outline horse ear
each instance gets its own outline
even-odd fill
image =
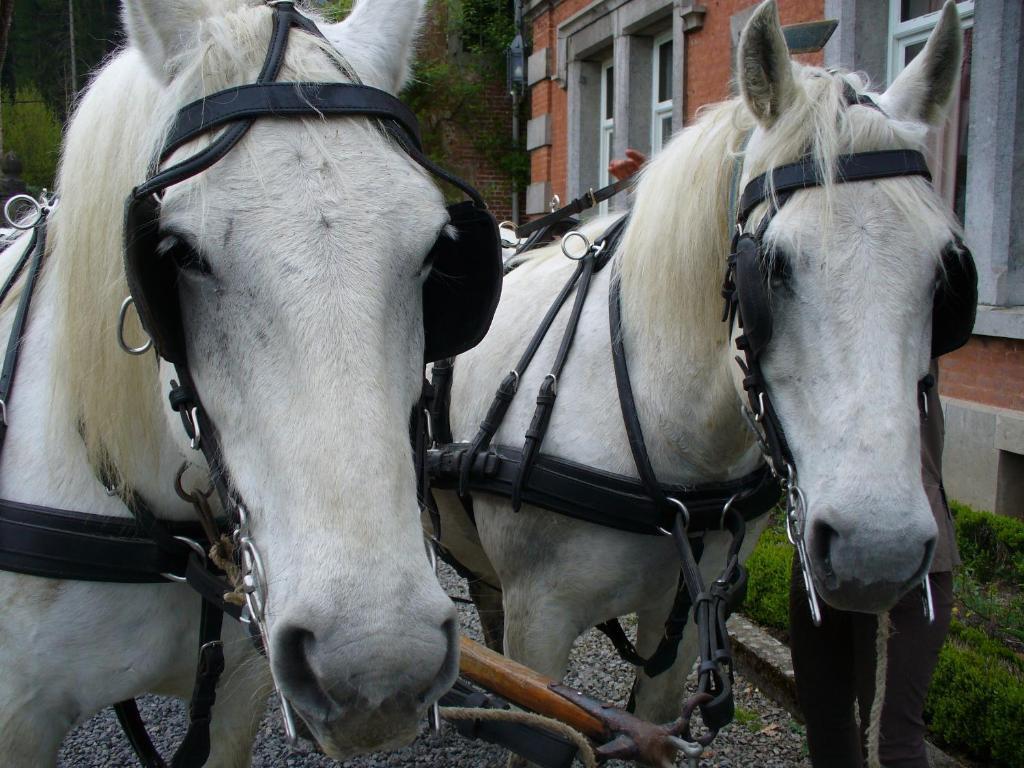
[[[163,80],[170,80],[176,69],[175,62],[179,56],[189,50],[200,20],[209,14],[209,3],[202,0],[122,0],[123,21],[130,46],[140,51],[144,59],[157,77]]]
[[[788,48],[783,35],[775,0],[768,0],[759,6],[743,30],[739,46],[737,66],[741,93],[749,109],[765,128],[771,127],[782,113],[793,103],[797,93],[797,86],[793,75]]]
[[[395,94],[407,83],[413,51],[413,42],[420,25],[424,0],[357,0],[354,10],[342,22],[322,28],[324,35],[350,61],[365,83]]]
[[[935,126],[944,118],[960,73],[962,58],[962,33],[959,15],[954,0],[947,0],[941,11],[941,15],[924,48],[902,72],[880,98],[880,106],[895,118],[919,121]]]

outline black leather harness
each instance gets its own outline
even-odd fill
[[[168,397],[195,449],[201,450],[227,519],[215,522],[206,509],[205,524],[164,522],[137,493],[122,499],[133,518],[111,518],[0,500],[0,569],[48,578],[135,583],[185,582],[202,596],[197,673],[189,708],[189,729],[170,764],[174,768],[197,768],[206,762],[210,750],[209,721],[224,663],[221,629],[224,614],[247,623],[258,648],[263,651],[265,583],[259,556],[248,532],[247,513],[227,474],[217,431],[203,408],[189,369],[172,265],[158,253],[160,196],[167,188],[207,170],[231,151],[260,117],[362,116],[376,119],[407,155],[435,176],[464,191],[471,201],[449,207],[450,222],[460,236],[436,243],[432,254],[435,272],[424,287],[426,359],[455,354],[473,345],[486,332],[500,293],[501,262],[497,226],[476,190],[428,160],[421,152],[416,118],[392,95],[361,84],[340,60],[338,66],[357,83],[277,83],[292,28],[323,38],[315,24],[297,11],[290,0],[276,0],[273,5],[273,32],[258,82],[213,94],[181,109],[164,145],[151,165],[149,178],[132,191],[125,208],[125,270],[134,303],[158,353],[174,365],[177,376]],[[32,299],[46,250],[45,233],[51,206],[41,204],[30,245],[0,291],[1,303],[28,266],[28,271],[0,377],[0,450],[7,430],[7,412]],[[143,766],[164,768],[167,764],[154,748],[133,700],[115,704],[116,713]],[[204,150],[163,170],[160,164],[191,139],[224,128]],[[206,554],[213,546],[233,557],[243,579],[233,584]],[[115,496],[120,485],[114,468],[107,468],[98,480]],[[295,738],[287,700],[281,697],[287,732]],[[470,291],[459,303],[460,291]]]
[[[611,262],[628,219],[620,219],[590,246],[539,325],[514,369],[504,378],[474,438],[468,443],[452,443],[449,412],[453,360],[435,366],[432,381],[425,388],[423,406],[434,429],[419,460],[423,500],[438,527],[439,519],[431,488],[455,489],[472,520],[472,493],[488,493],[508,497],[517,511],[523,502],[585,521],[633,533],[673,537],[681,558],[681,582],[659,646],[648,660],[641,657],[614,618],[600,625],[624,658],[654,677],[673,665],[688,615],[694,605],[701,652],[698,691],[693,703],[700,706],[708,732],[699,740],[706,745],[733,716],[732,661],[725,619],[745,593],[746,575],[738,560],[746,521],[764,513],[778,502],[781,489],[766,466],[738,480],[689,486],[664,485],[656,478],[647,451],[628,375],[619,306],[618,277],[613,276],[609,299],[609,324],[619,403],[639,479],[621,476],[543,454],[539,451],[558,395],[558,379],[567,360],[593,275]],[[535,412],[521,449],[491,444],[518,389],[519,382],[557,316],[575,290],[575,300],[554,364],[540,386]],[[690,539],[708,530],[728,530],[733,538],[726,568],[710,588],[705,585],[697,564],[701,543]]]

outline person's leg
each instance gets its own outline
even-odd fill
[[[930,575],[935,609],[935,623],[929,624],[922,609],[921,590],[915,588],[892,609],[886,681],[886,690],[881,723],[880,760],[884,768],[928,768],[924,742],[926,729],[923,717],[925,700],[933,671],[950,625],[953,594],[953,580],[950,571]]]
[[[815,768],[861,768],[862,760],[860,738],[854,716],[854,669],[851,638],[850,614],[833,610],[822,603],[823,620],[821,627],[815,627],[812,622],[798,562],[794,559],[790,596],[790,642],[798,695],[805,720],[811,761]]]

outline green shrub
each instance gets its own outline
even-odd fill
[[[978,580],[985,582],[998,579],[1020,587],[1024,587],[1024,521],[1017,519],[975,510],[968,506],[952,501],[951,506],[955,523],[958,543],[965,566],[973,572]]]
[[[742,610],[745,615],[758,624],[784,630],[789,627],[789,595],[793,550],[783,531],[776,524],[765,530],[746,564],[749,574],[747,594]]]
[[[15,151],[23,165],[22,179],[32,188],[53,187],[60,147],[62,132],[60,123],[34,87],[20,88],[13,101],[5,93],[2,104],[2,116],[4,152]]]
[[[932,681],[926,705],[926,715],[931,731],[952,745],[968,750],[973,756],[1007,768],[1024,768],[1024,669],[1024,661],[999,643],[991,640],[982,632],[954,622],[947,642],[941,653]]]

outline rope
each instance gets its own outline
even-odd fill
[[[449,720],[482,720],[512,722],[541,728],[564,737],[573,743],[578,748],[578,757],[586,768],[597,768],[597,759],[592,746],[584,735],[565,723],[542,715],[516,710],[485,709],[465,707],[441,707],[440,712],[441,716]]]
[[[235,561],[234,552],[235,548],[233,543],[228,535],[222,534],[211,547],[208,554],[211,561],[226,574],[230,582],[234,587],[234,591],[223,594],[223,600],[227,603],[241,606],[245,605],[245,596],[241,572]]]
[[[878,615],[876,634],[876,662],[874,696],[867,735],[868,747],[868,768],[881,768],[879,749],[880,745],[881,721],[885,695],[888,659],[888,642],[890,634],[890,617],[888,612]]]

